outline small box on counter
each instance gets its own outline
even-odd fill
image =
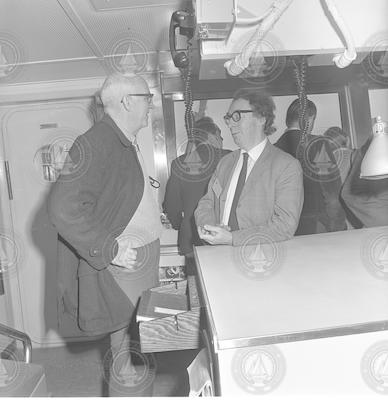
[[[159,269],[159,282],[162,284],[167,284],[173,282],[181,281],[185,279],[186,279],[186,277],[185,266],[160,266]]]
[[[195,349],[199,347],[200,343],[200,315],[201,307],[194,276],[189,276],[187,280],[178,281],[173,283],[153,288],[143,292],[140,302],[136,318],[139,325],[139,332],[141,349],[142,353],[190,349]]]

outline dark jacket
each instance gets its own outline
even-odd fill
[[[230,150],[217,149],[209,145],[200,145],[197,149],[201,162],[201,166],[196,170],[189,171],[189,167],[185,162],[187,154],[185,154],[172,161],[170,176],[167,183],[165,196],[163,204],[163,208],[174,229],[178,229],[178,242],[180,253],[186,255],[192,253],[192,245],[200,245],[201,241],[198,235],[194,217],[194,212],[200,199],[205,195],[208,183],[219,161],[222,157],[230,152]]]
[[[132,217],[140,202],[144,188],[143,174],[134,147],[109,116],[105,115],[102,120],[76,139],[69,153],[73,166],[69,172],[62,174],[52,188],[48,201],[48,213],[62,240],[76,254],[78,262],[71,265],[64,265],[58,273],[60,290],[59,301],[77,319],[80,329],[90,334],[107,333],[128,325],[134,307],[120,288],[107,268],[117,252],[116,239],[124,229]]]
[[[307,163],[300,161],[304,171],[303,186],[304,184],[304,202],[299,224],[296,235],[317,233],[317,223],[320,221],[327,231],[336,231],[346,229],[345,214],[339,199],[339,194],[341,186],[341,180],[339,171],[336,165],[335,158],[329,146],[329,142],[324,142],[327,153],[332,160],[332,165],[335,166],[329,177],[323,179],[318,175],[314,173],[312,168],[306,167]],[[282,135],[275,145],[282,150],[296,158],[301,136],[301,131],[297,129],[290,129]],[[306,139],[306,143],[312,143],[304,157],[308,154],[309,159],[307,161],[311,167],[313,159],[323,142],[314,142],[315,135],[307,135]]]
[[[364,145],[353,154],[351,168],[347,178],[344,183],[341,194],[347,208],[347,211],[351,211],[350,219],[353,225],[357,227],[366,227],[383,226],[388,225],[388,178],[375,180],[364,179],[360,178],[361,164],[367,150],[371,142],[370,138]]]

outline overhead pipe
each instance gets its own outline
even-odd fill
[[[333,59],[333,63],[334,62],[338,68],[344,68],[350,65],[355,59],[357,55],[354,44],[353,38],[348,29],[346,24],[344,20],[338,11],[337,8],[332,0],[325,0],[327,7],[335,22],[344,37],[346,44],[346,48],[342,54],[336,54]]]
[[[235,58],[227,61],[224,65],[230,75],[235,76],[240,74],[248,67],[250,59],[256,49],[265,36],[289,6],[293,0],[276,0],[271,6],[269,12],[265,13],[266,16],[249,41]]]
[[[238,26],[248,26],[255,25],[259,24],[262,20],[268,17],[268,16],[272,11],[272,7],[268,8],[268,9],[264,14],[259,17],[247,18],[239,18],[238,15],[240,11],[239,10],[237,6],[237,0],[235,0],[234,15],[235,13],[235,25]]]

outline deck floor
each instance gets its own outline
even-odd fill
[[[108,396],[107,386],[103,378],[102,359],[106,350],[106,342],[102,340],[96,342],[92,342],[71,344],[65,347],[33,349],[32,362],[44,366],[48,391],[53,397],[103,397]],[[197,353],[197,350],[188,350],[160,353],[155,353],[156,367],[156,373],[153,381],[152,396],[187,396],[189,392],[188,379],[186,369]]]

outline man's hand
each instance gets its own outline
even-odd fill
[[[207,242],[212,245],[222,245],[220,244],[232,245],[232,233],[230,232],[230,228],[224,225],[212,226],[214,225],[204,225],[203,227],[199,226],[198,231],[199,237]]]
[[[115,265],[116,266],[130,270],[133,270],[134,268],[137,264],[136,262],[137,252],[134,248],[126,247],[126,250],[121,252],[119,251],[115,258],[112,260],[111,264]]]

